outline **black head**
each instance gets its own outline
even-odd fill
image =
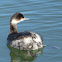
[[[28,20],[28,18],[24,18],[24,16],[20,13],[15,13],[11,18],[10,22],[13,24],[15,24],[19,23],[19,22],[24,20]]]
[[[18,19],[19,20],[25,17],[20,13],[16,13],[10,18],[14,19]]]

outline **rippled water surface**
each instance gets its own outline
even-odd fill
[[[0,62],[24,62],[22,61],[30,62],[28,61],[35,62],[62,62],[62,1],[60,0],[1,0],[0,3]],[[42,49],[35,51],[33,51],[33,53],[34,57],[31,56],[29,52],[30,51],[20,51],[16,49],[14,49],[10,47],[8,47],[6,43],[7,43],[7,38],[9,31],[10,26],[9,25],[10,19],[13,14],[17,12],[21,12],[20,13],[24,14],[24,16],[30,18],[30,20],[28,21],[24,21],[20,23],[16,26],[18,26],[18,32],[23,31],[31,31],[37,33],[39,33],[41,37],[42,35],[43,37],[43,44],[47,46]]]

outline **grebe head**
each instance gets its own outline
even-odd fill
[[[10,23],[12,24],[16,24],[20,22],[25,20],[29,20],[29,18],[24,18],[24,16],[20,13],[15,13],[11,18]]]

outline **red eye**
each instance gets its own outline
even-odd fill
[[[22,19],[22,17],[19,18]]]

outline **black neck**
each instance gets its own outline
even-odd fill
[[[10,22],[10,33],[9,34],[17,33],[17,25],[15,24],[11,24]]]

